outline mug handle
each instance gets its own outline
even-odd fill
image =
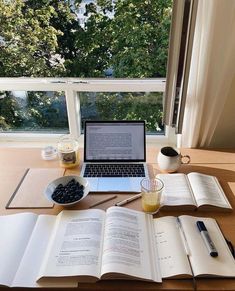
[[[190,156],[188,155],[181,155],[181,163],[184,164],[189,164],[191,159],[190,160]],[[183,159],[186,159],[186,161],[183,161]]]

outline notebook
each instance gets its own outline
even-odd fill
[[[91,192],[140,192],[140,182],[143,178],[148,176],[148,172],[146,162],[146,146],[145,125],[145,121],[86,121],[84,125],[84,161],[80,175],[89,180]]]

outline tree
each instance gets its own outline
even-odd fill
[[[85,13],[87,20],[84,27],[80,26],[75,14],[75,4],[79,7],[82,1],[78,0],[73,1],[69,0],[26,0],[10,0],[8,1],[0,1],[0,76],[22,76],[45,77],[51,76],[96,77],[103,77],[106,70],[111,69],[116,77],[165,77],[166,73],[167,52],[172,0],[118,0],[114,2],[110,0],[97,0],[97,2],[87,4]]]
[[[97,0],[96,2],[87,4],[85,14],[87,20],[84,26],[80,25],[75,12],[83,0],[10,0],[0,2],[0,77],[19,77],[23,76],[40,77],[66,76],[71,77],[104,77],[108,69],[117,78],[139,78],[166,77],[167,52],[172,0]],[[5,128],[15,128],[23,126],[46,126],[56,120],[58,115],[55,108],[58,104],[55,97],[46,98],[40,93],[28,94],[30,100],[26,114],[19,105],[14,98],[10,98],[7,92],[5,97],[0,99],[0,125]],[[148,102],[154,102],[154,98],[148,95],[147,102],[143,104],[143,94],[135,96],[131,93],[121,95],[123,103],[113,104],[117,101],[112,94],[102,93],[97,100],[96,105],[99,115],[105,118],[107,112],[110,119],[110,110],[106,109],[112,107],[113,119],[146,119],[149,129],[162,127],[161,123],[162,105],[157,101],[149,107]],[[65,119],[62,126],[67,126]]]
[[[16,99],[15,98],[11,98],[10,93],[11,92],[0,92],[0,126],[1,130],[8,130],[15,127],[18,128],[21,124],[23,120],[22,116],[23,116],[22,112],[18,103]]]
[[[168,45],[168,39],[170,27],[171,10],[172,0],[156,0],[152,1],[148,0],[120,0],[113,2],[110,0],[98,0],[96,4],[92,3],[87,5],[85,14],[88,18],[84,30],[82,38],[80,33],[78,36],[77,49],[78,51],[82,46],[84,54],[80,54],[80,58],[77,62],[84,65],[87,71],[85,74],[80,70],[81,75],[88,77],[104,76],[104,71],[109,68],[113,68],[114,76],[123,78],[164,77],[166,76],[166,69]]]
[[[74,16],[71,12],[70,7],[66,1],[45,0],[39,1],[29,0],[27,1],[18,0],[14,1],[0,1],[0,40],[0,77],[19,77],[24,76],[37,77],[62,76],[65,72],[65,68],[63,64],[63,58],[72,56],[71,47],[72,41],[69,41],[74,26],[77,22]],[[55,127],[68,128],[67,114],[63,108],[65,107],[64,100],[59,92],[56,92],[50,96],[43,92],[28,92],[27,105],[23,104],[19,98],[15,98],[10,92],[3,92],[0,99],[0,126],[2,130],[37,130]]]
[[[64,72],[64,67],[60,60],[56,55],[56,50],[58,46],[57,37],[63,33],[50,25],[50,18],[56,14],[55,9],[51,6],[43,7],[35,10],[26,6],[27,1],[17,0],[13,1],[0,1],[0,34],[1,38],[0,63],[0,77],[9,77],[28,76],[32,77],[41,76],[51,76],[60,75]]]
[[[117,77],[136,77],[140,78],[147,77],[166,77],[166,71],[168,44],[168,39],[170,26],[171,6],[171,0],[156,0],[152,1],[148,0],[121,0],[116,2],[115,9],[114,7],[115,16],[112,23],[113,38],[112,55],[113,53],[112,64],[116,78]]]
[[[54,8],[54,13],[50,15],[49,22],[50,26],[54,27],[57,31],[61,32],[57,36],[57,42],[58,44],[56,48],[56,53],[59,54],[60,58],[64,60],[68,59],[72,59],[76,58],[76,51],[74,46],[75,38],[76,40],[75,34],[82,30],[79,24],[79,22],[76,16],[74,8],[73,1],[67,0],[68,1],[60,0],[40,0],[42,1],[34,0],[27,0],[25,3],[25,9],[41,10],[42,9],[49,9]]]
[[[84,92],[80,94],[80,101],[82,105],[82,109],[81,114],[83,120],[89,119],[108,120],[146,120],[146,128],[148,132],[159,132],[164,130],[164,126],[162,123],[162,114],[163,110],[162,105],[162,93],[157,92],[147,93],[132,92],[112,93],[96,93]]]
[[[76,58],[72,59],[68,59],[64,62],[69,76],[76,77],[105,77],[104,71],[110,66],[110,61],[112,54],[111,49],[112,35],[111,28],[110,24],[112,21],[109,16],[101,12],[98,7],[95,3],[90,3],[86,5],[85,17],[88,17],[84,27],[80,27],[80,29],[75,33],[76,39],[74,46],[76,50]],[[77,9],[79,8],[81,0],[75,1],[77,5]]]
[[[68,122],[65,99],[63,92],[30,92],[29,90],[23,99],[19,97],[14,96],[12,92],[8,92],[0,93],[0,127],[2,130],[19,131],[38,131],[42,130],[46,131],[54,129],[57,131],[67,131],[68,127]]]

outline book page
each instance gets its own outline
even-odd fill
[[[35,287],[76,287],[77,283],[74,279],[73,282],[62,281],[58,281],[58,278],[56,279],[51,278],[48,282],[40,283],[40,284],[36,282],[40,267],[42,263],[43,255],[45,254],[51,233],[56,221],[56,216],[52,215],[39,215],[38,218],[27,246],[20,264],[15,276],[13,283],[12,282],[11,287],[28,287],[26,288]]]
[[[81,211],[72,210],[62,211],[57,217],[56,225],[54,229],[54,233],[51,238],[44,261],[39,274],[38,279],[42,277],[82,276],[93,276],[98,278],[100,274],[101,250],[105,216],[105,212],[101,210],[94,209],[90,210],[79,210]]]
[[[184,174],[158,174],[157,177],[161,179],[163,181],[164,185],[162,198],[163,200],[163,205],[173,206],[180,205],[196,205],[191,188],[186,175]]]
[[[211,218],[197,217],[187,216],[183,215],[185,216],[180,216],[180,218],[190,250],[190,256],[189,256],[194,273],[195,276],[204,276],[208,275],[229,277],[230,276],[235,276],[235,261],[215,220]],[[210,256],[208,251],[203,240],[199,231],[197,228],[196,223],[198,221],[203,221],[216,248],[218,252],[218,257],[214,257]]]
[[[152,216],[144,213],[125,208],[117,207],[112,207],[107,210],[106,218],[102,264],[102,275],[106,274],[105,278],[126,278],[130,276],[134,278],[139,278],[147,280],[152,280],[161,282],[161,276],[159,268],[156,267],[153,260],[156,256],[153,241],[154,243],[152,228]]]
[[[227,208],[231,208],[231,207],[216,177],[208,175],[193,172],[188,174],[188,178],[191,184],[191,186],[193,190],[195,198],[197,202],[198,206],[205,204],[215,205],[215,206]]]
[[[158,258],[161,270],[162,276],[164,278],[177,277],[181,277],[192,276],[190,265],[188,260],[184,243],[183,239],[184,239],[180,233],[179,225],[177,223],[176,217],[170,216],[163,217],[154,219],[154,227],[155,231],[156,243],[158,251]]]
[[[1,232],[0,247],[1,250],[0,255],[0,260],[1,264],[0,273],[0,284],[2,285],[11,286],[13,280],[16,273],[29,240],[37,219],[37,215],[32,213],[22,213],[20,214],[16,214],[4,216],[0,216],[0,234]]]
[[[42,258],[45,252],[54,223],[55,225],[56,216],[40,215],[37,220],[26,248],[13,282],[11,285],[13,287],[36,287],[37,285],[36,280],[42,260]]]

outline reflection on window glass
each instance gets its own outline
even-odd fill
[[[140,92],[121,92],[123,93],[115,92],[79,92],[80,103],[81,109],[82,129],[83,131],[83,126],[84,120],[146,120],[146,129],[148,134],[164,134],[164,125],[162,124],[163,98],[163,92],[152,92],[148,93]]]
[[[67,112],[64,92],[57,92],[51,91],[45,92],[39,91],[35,92],[31,91],[0,91],[0,130],[4,132],[26,132],[49,133],[68,133],[69,131]]]

